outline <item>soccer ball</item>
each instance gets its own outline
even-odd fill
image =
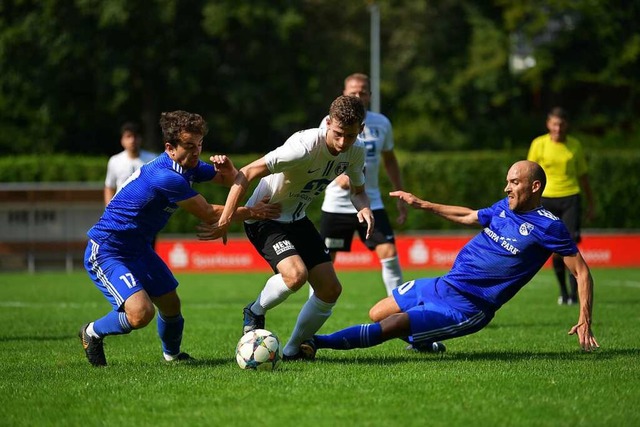
[[[277,368],[282,359],[282,352],[278,337],[270,331],[263,329],[256,329],[245,334],[238,343],[236,349],[236,360],[241,369],[264,370],[272,370]]]

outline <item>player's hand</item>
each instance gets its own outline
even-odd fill
[[[357,214],[358,219],[360,223],[367,223],[366,239],[370,238],[374,228],[374,217],[372,212],[370,208],[362,208]]]
[[[350,181],[349,177],[345,174],[341,174],[335,178],[335,182],[341,187],[339,188],[345,189],[345,190],[350,188]]]
[[[394,191],[389,193],[390,197],[395,197],[399,199],[399,202],[402,202],[415,208],[419,208],[423,201],[412,194],[404,191]]]
[[[598,349],[599,345],[596,340],[592,332],[590,326],[586,322],[582,322],[577,324],[571,328],[568,334],[571,335],[577,334],[580,347],[585,351],[588,352]]]
[[[396,224],[401,225],[405,223],[407,218],[407,213],[408,213],[406,205],[402,200],[397,200],[397,208],[399,213],[396,219]]]
[[[196,227],[199,232],[198,232],[197,236],[199,240],[215,240],[221,237],[225,246],[227,242],[227,231],[230,221],[222,224],[220,221],[214,224],[200,224]]]
[[[217,172],[223,175],[229,174],[234,172],[235,168],[231,160],[225,155],[213,155],[209,158]]]
[[[250,219],[264,220],[269,219],[275,219],[279,217],[281,213],[281,203],[269,203],[270,198],[271,197],[267,196],[250,208]]]

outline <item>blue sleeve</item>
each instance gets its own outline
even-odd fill
[[[155,180],[154,185],[156,187],[157,191],[164,195],[170,202],[175,203],[191,198],[198,194],[195,190],[192,189],[190,183],[181,175],[166,169],[166,173],[160,173],[153,179]]]
[[[497,202],[490,207],[478,210],[478,220],[481,226],[486,227],[490,225],[492,218],[495,214],[493,213],[505,208],[504,204],[506,199],[504,199]],[[506,207],[508,210],[508,205]]]
[[[565,256],[572,255],[578,252],[578,249],[569,232],[565,225],[562,221],[556,220],[558,221],[553,221],[545,231],[545,237],[542,243],[544,247],[555,253]]]
[[[200,160],[199,163],[195,170],[194,177],[194,182],[204,182],[209,181],[213,179],[217,173],[214,166]]]

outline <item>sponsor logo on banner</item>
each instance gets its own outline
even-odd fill
[[[246,238],[230,238],[226,246],[216,242],[207,242],[185,239],[164,239],[160,238],[156,246],[156,251],[173,271],[271,271],[270,267]],[[431,268],[446,269],[450,268],[460,250],[475,234],[444,236],[440,235],[396,236],[396,245],[402,269],[426,269]],[[640,252],[636,248],[640,246],[640,234],[593,234],[583,233],[582,241],[578,246],[589,267],[640,267]],[[380,270],[380,263],[374,252],[368,250],[358,238],[353,240],[351,252],[337,252],[335,266],[337,270]],[[290,247],[284,241],[275,250],[284,251]],[[551,267],[551,261],[547,261],[546,267]],[[509,244],[514,244],[512,238]]]

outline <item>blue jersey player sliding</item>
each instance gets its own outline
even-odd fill
[[[179,298],[176,292],[178,283],[167,266],[151,247],[153,239],[180,206],[205,223],[212,224],[219,219],[223,206],[209,204],[204,197],[192,189],[192,183],[210,181],[228,186],[234,182],[237,171],[230,159],[223,155],[211,156],[212,166],[199,159],[207,129],[206,123],[200,115],[181,111],[162,113],[160,120],[165,152],[133,173],[106,207],[103,215],[88,232],[89,240],[84,259],[85,267],[90,277],[112,306],[112,310],[103,317],[83,326],[79,335],[88,360],[94,366],[107,365],[102,339],[109,335],[128,334],[131,330],[142,328],[151,322],[155,313],[154,306],[158,308],[157,326],[164,357],[167,361],[187,360],[192,358],[180,349],[184,324]],[[275,218],[279,216],[280,206],[261,202],[251,208],[241,207],[235,211],[235,220]]]
[[[529,282],[553,253],[561,254],[565,263],[578,282],[580,307],[578,323],[570,329],[569,334],[577,334],[580,347],[585,351],[596,350],[599,346],[591,330],[593,295],[593,281],[588,267],[562,221],[540,206],[540,197],[546,183],[545,172],[536,162],[520,161],[512,165],[507,174],[506,198],[485,209],[475,210],[464,207],[437,204],[422,200],[407,192],[396,191],[389,194],[416,208],[423,209],[456,223],[468,225],[479,224],[484,229],[464,246],[458,255],[451,270],[442,277],[417,279],[405,283],[393,291],[392,295],[378,302],[369,312],[369,316],[376,323],[352,326],[329,335],[316,335],[304,344],[306,354],[315,354],[315,349],[326,348],[341,350],[370,347],[393,338],[400,338],[410,342],[417,351],[442,352],[446,347],[439,341],[476,333],[490,322],[495,312]]]

